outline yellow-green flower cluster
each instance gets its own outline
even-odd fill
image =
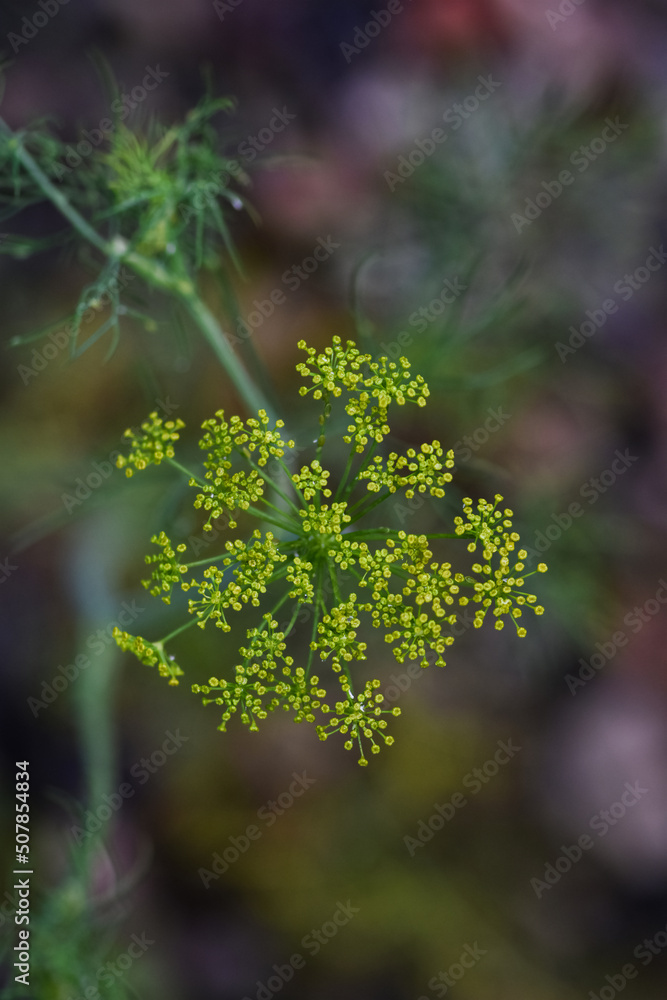
[[[474,627],[481,627],[488,609],[493,606],[493,614],[496,618],[495,628],[500,630],[505,626],[501,616],[508,615],[513,622],[520,637],[526,637],[526,629],[518,624],[517,620],[522,617],[524,606],[540,616],[545,609],[536,603],[536,597],[522,590],[526,575],[524,561],[527,557],[527,550],[519,550],[516,557],[510,557],[520,539],[519,534],[511,530],[513,513],[511,509],[500,510],[496,509],[503,497],[496,493],[494,505],[480,498],[477,504],[477,511],[473,511],[473,500],[464,497],[463,506],[464,518],[458,517],[454,519],[457,535],[474,535],[474,540],[467,546],[470,552],[476,551],[478,543],[482,545],[484,564],[476,563],[472,566],[473,573],[477,574],[470,600],[480,606],[475,613]],[[547,572],[546,564],[540,562],[536,572]],[[494,556],[498,557],[497,566],[493,568],[492,561]]]
[[[258,607],[278,564],[286,560],[287,556],[281,552],[273,534],[268,531],[263,539],[262,533],[256,528],[250,543],[239,540],[225,542],[229,555],[221,561],[221,567],[211,566],[204,570],[202,582],[186,584],[187,588],[196,587],[200,597],[189,601],[189,611],[197,617],[199,626],[203,629],[209,620],[224,631],[231,630],[224,612],[228,609],[239,611],[245,603]],[[232,578],[225,584],[227,572],[233,565]]]
[[[256,470],[242,471],[229,475],[220,466],[215,477],[209,472],[205,473],[213,479],[212,484],[201,484],[202,492],[197,495],[193,504],[196,509],[202,508],[210,513],[208,519],[204,526],[204,530],[212,530],[212,522],[219,518],[226,512],[231,514],[238,509],[246,510],[263,496],[265,485]],[[230,528],[237,528],[237,522],[230,518],[229,523]]]
[[[407,499],[414,497],[415,489],[422,493],[428,491],[430,495],[442,498],[445,494],[444,486],[453,479],[450,471],[443,472],[443,465],[440,461],[444,453],[439,441],[434,441],[430,444],[426,443],[421,445],[420,450],[410,449],[402,456],[392,451],[385,461],[382,456],[374,456],[369,467],[360,471],[359,479],[368,480],[367,489],[372,492],[379,492],[384,486],[392,493],[401,488],[406,488]],[[447,470],[454,468],[454,453],[451,449],[446,455],[444,466]]]
[[[322,468],[321,464],[318,460],[314,460],[309,466],[304,466],[298,473],[294,473],[291,478],[295,488],[303,495],[305,501],[309,501],[319,495],[329,498],[331,495],[331,490],[327,489],[327,481],[330,475],[329,471]]]
[[[361,605],[357,604],[357,595],[352,593],[348,601],[332,609],[331,613],[325,615],[318,627],[318,638],[311,643],[311,648],[319,652],[321,660],[325,660],[332,654],[331,667],[336,672],[340,672],[343,663],[365,660],[366,643],[358,641],[356,637],[360,622],[357,616],[358,612],[371,610],[371,604]]]
[[[212,530],[211,522],[222,516],[226,512],[232,514],[238,509],[245,510],[261,499],[264,493],[264,481],[260,472],[253,468],[230,474],[232,466],[231,456],[236,452],[248,459],[258,451],[257,466],[265,466],[271,456],[281,459],[287,447],[294,448],[294,441],[284,442],[279,431],[285,423],[278,419],[273,430],[269,427],[270,421],[265,411],[259,411],[258,419],[251,418],[244,422],[235,414],[227,422],[223,410],[219,410],[214,417],[204,422],[202,426],[206,432],[198,444],[207,454],[204,464],[206,469],[205,478],[211,482],[197,484],[202,491],[195,499],[194,506],[209,511],[209,517],[204,530]],[[235,520],[230,520],[229,525],[232,529],[237,526]]]
[[[193,693],[214,694],[214,698],[204,698],[204,705],[213,703],[224,708],[219,729],[225,731],[231,716],[240,710],[242,722],[255,732],[258,728],[257,721],[265,719],[269,713],[279,708],[295,713],[294,721],[315,722],[315,712],[321,708],[321,699],[327,694],[319,685],[319,679],[316,675],[306,679],[304,668],[298,667],[293,671],[293,658],[285,653],[286,648],[285,637],[270,614],[265,614],[261,626],[248,630],[249,645],[239,649],[244,659],[243,663],[235,666],[233,680],[211,678],[206,686],[193,685]]]
[[[141,471],[151,464],[158,465],[166,458],[173,458],[175,454],[173,444],[180,438],[179,431],[186,425],[180,419],[164,421],[155,410],[149,415],[148,419],[141,424],[141,434],[131,429],[125,431],[123,437],[131,443],[132,447],[127,457],[120,455],[116,462],[117,468],[125,468],[126,476],[131,477],[134,473],[134,469]]]
[[[462,606],[474,605],[474,625],[480,628],[489,612],[499,629],[509,617],[522,637],[527,631],[519,624],[525,608],[542,613],[536,597],[525,590],[527,554],[513,528],[511,509],[501,509],[502,496],[492,501],[464,499],[462,515],[446,533],[407,533],[370,514],[400,489],[409,501],[420,492],[440,501],[451,478],[455,455],[435,440],[401,453],[380,447],[389,430],[388,406],[412,401],[424,406],[429,390],[403,357],[396,363],[361,354],[354,344],[337,339],[321,353],[304,345],[309,358],[297,369],[312,382],[308,391],[323,404],[314,459],[291,474],[282,458],[295,442],[282,440],[282,420],[271,426],[266,412],[244,421],[221,410],[203,424],[203,473],[187,475],[195,492],[194,507],[208,512],[207,529],[213,520],[240,509],[263,522],[247,539],[227,539],[221,552],[188,564],[185,544],[174,544],[163,531],[152,538],[161,551],[146,558],[152,574],[144,583],[151,593],[169,603],[175,585],[188,593],[189,621],[155,644],[116,629],[116,641],[146,664],[155,665],[175,685],[181,671],[163,647],[190,626],[211,623],[225,633],[233,630],[235,613],[260,608],[260,624],[246,630],[247,640],[240,648],[240,662],[226,656],[224,674],[192,689],[222,709],[221,730],[236,715],[253,730],[277,708],[290,712],[295,721],[317,722],[320,739],[340,731],[348,749],[359,745],[361,765],[366,763],[362,741],[370,741],[372,754],[394,741],[385,734],[387,716],[400,710],[384,708],[378,681],[358,677],[359,666],[371,658],[366,640],[372,627],[380,631],[396,659],[443,666]],[[128,462],[136,469],[168,458],[176,468],[172,444],[182,423],[163,424],[153,413],[134,442]],[[338,396],[347,416],[348,459],[344,471],[331,472],[322,463],[326,426]],[[435,557],[443,538],[464,540],[469,550],[460,569]],[[330,703],[326,685],[313,672],[318,659],[344,695]],[[310,621],[306,635],[292,637],[296,621]],[[279,626],[275,615],[283,607],[284,624]],[[276,466],[282,471],[277,483],[270,473]]]
[[[306,508],[299,511],[304,532],[310,535],[323,535],[334,539],[340,543],[345,525],[351,521],[351,516],[347,511],[347,505],[343,502],[333,502],[330,507],[325,504],[318,508],[315,504],[309,503]]]
[[[448,645],[452,645],[453,637],[442,630],[445,624],[453,625],[456,619],[448,606],[453,604],[459,588],[452,575],[450,565],[434,563],[427,537],[399,532],[398,540],[388,539],[385,547],[364,555],[358,562],[366,572],[359,585],[372,588],[372,610],[373,626],[386,628],[385,641],[393,645],[393,653],[398,661],[420,658],[422,667],[428,665],[428,649],[437,654],[436,665],[444,666],[442,655]],[[391,588],[397,581],[403,585],[400,591]]]
[[[359,765],[366,766],[368,762],[364,755],[361,736],[370,741],[372,754],[379,753],[381,748],[375,741],[375,737],[381,738],[388,747],[394,743],[394,737],[383,734],[387,724],[382,715],[401,715],[399,708],[387,709],[381,708],[385,697],[377,692],[381,682],[377,680],[367,681],[362,692],[355,697],[350,693],[350,681],[341,675],[340,682],[347,699],[335,703],[335,715],[324,724],[317,727],[318,736],[323,741],[336,732],[349,736],[344,745],[346,750],[352,749],[356,740],[360,752]]]
[[[332,346],[319,353],[302,341],[297,345],[308,353],[308,361],[297,365],[297,371],[312,382],[311,388],[303,386],[299,391],[303,396],[312,391],[315,399],[327,399],[331,395],[338,398],[345,389],[349,397],[345,405],[346,414],[354,419],[343,439],[347,443],[354,443],[356,452],[363,452],[370,439],[378,443],[390,432],[387,410],[392,401],[402,406],[409,401],[425,406],[429,391],[421,375],[410,379],[410,364],[403,356],[395,363],[382,356],[375,362],[370,355],[362,355],[351,340],[344,347],[339,337],[333,337]]]
[[[301,602],[309,604],[313,602],[314,597],[313,570],[313,564],[297,555],[295,555],[290,561],[287,571],[286,578],[288,582],[292,584],[292,588],[289,593],[289,598],[298,598]]]
[[[294,441],[284,442],[279,430],[284,427],[284,421],[280,420],[276,421],[274,429],[270,429],[270,420],[265,410],[259,410],[257,418],[250,418],[245,421],[233,414],[227,422],[223,410],[217,410],[215,417],[203,422],[202,427],[206,432],[200,441],[200,447],[210,454],[204,464],[210,470],[216,470],[218,466],[224,466],[234,450],[251,456],[258,450],[257,464],[265,467],[270,457],[283,458],[286,448],[294,448]]]
[[[145,563],[154,565],[150,580],[142,580],[143,586],[147,588],[152,596],[160,596],[166,604],[170,603],[172,590],[174,585],[183,583],[183,576],[187,571],[187,566],[182,563],[179,557],[187,548],[186,544],[182,543],[175,548],[163,530],[159,535],[153,536],[150,541],[161,547],[162,551],[156,554],[150,554],[145,557]]]
[[[115,626],[112,634],[119,648],[132,653],[142,663],[148,666],[158,666],[160,676],[169,678],[169,684],[176,687],[179,683],[178,676],[183,676],[183,671],[172,656],[167,657],[161,642],[152,643],[140,637],[132,635]]]

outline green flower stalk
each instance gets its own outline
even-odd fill
[[[236,714],[253,732],[271,712],[281,709],[292,714],[294,721],[315,723],[321,740],[341,732],[346,749],[360,748],[359,764],[366,765],[365,744],[373,754],[394,741],[386,731],[389,716],[400,715],[400,709],[386,707],[378,679],[358,678],[358,665],[367,659],[364,623],[382,631],[397,662],[415,658],[424,666],[445,666],[444,653],[453,642],[458,607],[475,604],[474,625],[481,628],[489,612],[499,630],[508,619],[522,638],[527,632],[520,622],[527,611],[543,614],[535,596],[524,590],[526,577],[548,569],[543,563],[528,574],[510,510],[500,508],[500,494],[492,501],[463,499],[463,510],[449,533],[411,534],[380,524],[371,512],[398,491],[410,500],[418,492],[441,500],[452,477],[455,456],[434,440],[400,454],[381,448],[390,430],[387,413],[391,404],[425,406],[430,392],[421,375],[412,377],[405,357],[396,362],[361,354],[354,343],[337,338],[321,354],[300,341],[308,359],[296,367],[306,383],[300,390],[323,403],[315,459],[291,473],[284,457],[296,444],[282,437],[283,421],[272,423],[264,410],[246,421],[219,411],[202,425],[203,473],[190,473],[175,460],[175,443],[184,424],[150,415],[139,434],[125,432],[131,443],[130,453],[117,461],[127,474],[166,462],[186,473],[195,492],[194,507],[207,513],[204,531],[224,514],[233,530],[241,513],[262,523],[247,539],[228,539],[222,553],[188,563],[186,543],[174,544],[163,531],[151,540],[160,551],[145,558],[152,574],[142,584],[168,604],[175,587],[189,594],[187,622],[156,643],[115,630],[116,642],[177,685],[183,670],[166,651],[167,643],[191,626],[232,631],[234,615],[248,605],[261,611],[229,673],[192,686],[194,692],[221,709],[220,731]],[[351,447],[346,467],[334,487],[332,473],[321,464],[328,421],[339,396],[349,421],[343,440]],[[477,560],[461,572],[434,558],[433,543],[445,538],[464,540]],[[288,647],[296,621],[305,617],[312,619],[307,654],[299,655],[298,639]],[[281,608],[289,623],[281,627],[275,617]],[[329,677],[322,680],[314,665],[318,661]]]

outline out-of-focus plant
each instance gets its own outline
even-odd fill
[[[120,339],[121,322],[126,316],[140,322],[150,331],[156,329],[155,319],[134,306],[139,288],[132,284],[132,302],[124,301],[122,270],[126,269],[152,291],[164,293],[172,303],[188,315],[206,339],[245,403],[252,409],[271,408],[264,394],[235,354],[216,317],[201,296],[199,284],[203,269],[217,272],[227,301],[234,308],[228,269],[240,267],[226,218],[226,212],[250,207],[238,189],[249,182],[239,163],[219,152],[219,135],[211,120],[217,113],[233,109],[232,100],[206,98],[190,111],[182,123],[168,128],[152,120],[142,136],[119,122],[110,134],[108,149],[93,151],[82,168],[64,168],[68,148],[46,121],[15,132],[0,118],[0,221],[6,226],[7,220],[40,203],[51,203],[70,224],[65,230],[38,240],[18,234],[7,234],[0,251],[21,258],[54,246],[76,246],[96,278],[82,290],[76,310],[56,324],[68,330],[70,356],[75,357],[106,335],[110,335],[109,356]],[[79,344],[83,316],[98,308],[103,297],[109,301],[108,316],[87,340]],[[14,346],[46,336],[50,329],[13,340]],[[221,241],[227,255],[221,259],[219,248]]]

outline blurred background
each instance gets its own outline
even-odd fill
[[[527,639],[462,622],[446,668],[411,675],[391,659],[376,664],[388,697],[402,707],[394,745],[362,770],[339,743],[275,717],[259,733],[216,731],[217,716],[187,690],[226,663],[225,638],[204,632],[187,645],[187,683],[171,689],[151,670],[116,652],[109,631],[128,607],[145,636],[168,632],[171,611],[139,587],[151,534],[168,524],[183,539],[199,531],[177,476],[156,469],[130,482],[105,464],[121,447],[121,433],[157,407],[195,427],[218,408],[241,413],[244,407],[200,336],[173,324],[160,296],[147,296],[142,308],[157,320],[153,332],[130,322],[108,363],[104,339],[72,363],[43,340],[8,346],[71,311],[88,276],[80,261],[54,250],[24,260],[0,256],[3,310],[0,643],[1,844],[5,861],[0,933],[13,945],[14,761],[31,761],[33,985],[15,995],[60,1000],[133,995],[164,1000],[265,1000],[268,996],[402,1000],[449,995],[463,1000],[664,997],[667,938],[667,582],[667,344],[665,340],[667,9],[659,0],[406,0],[399,2],[268,0],[74,0],[54,9],[7,0],[0,35],[7,63],[2,116],[15,131],[48,114],[72,149],[110,113],[92,55],[104,56],[129,102],[126,125],[140,132],[152,116],[178,122],[204,93],[207,72],[214,94],[235,96],[239,110],[219,121],[221,144],[248,172],[255,219],[238,212],[232,228],[246,276],[233,278],[246,335],[237,337],[242,358],[250,340],[271,376],[277,404],[303,441],[311,439],[312,412],[297,396],[298,340],[324,347],[334,334],[356,338],[371,354],[406,355],[432,388],[428,408],[399,416],[391,429],[405,443],[437,438],[456,451],[458,470],[444,512],[450,517],[462,496],[503,494],[533,559],[550,565],[536,585],[546,614],[531,622]],[[406,531],[442,523],[442,508],[430,503],[401,515]],[[84,836],[87,809],[112,801],[105,839]],[[54,226],[53,210],[37,206],[21,221],[36,238]],[[277,288],[285,299],[271,311],[266,304]]]

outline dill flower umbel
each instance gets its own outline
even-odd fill
[[[366,765],[365,748],[374,755],[394,741],[384,730],[401,709],[388,707],[380,691],[381,681],[362,674],[373,629],[379,630],[396,660],[445,666],[444,655],[453,642],[458,609],[475,604],[474,625],[481,628],[489,614],[498,630],[511,621],[519,638],[526,635],[524,615],[544,610],[524,587],[528,577],[548,568],[541,562],[533,572],[526,572],[526,554],[501,495],[492,501],[465,499],[449,533],[415,534],[389,526],[376,508],[397,493],[411,500],[418,492],[440,501],[451,478],[455,455],[435,440],[401,453],[382,448],[390,429],[388,412],[391,404],[426,406],[429,389],[421,376],[412,376],[408,360],[374,359],[336,337],[322,353],[300,341],[308,359],[296,367],[304,379],[301,396],[310,395],[322,405],[315,458],[295,471],[284,460],[296,443],[283,437],[283,421],[272,423],[264,410],[247,420],[219,411],[203,424],[201,473],[187,471],[175,459],[174,445],[184,424],[180,421],[163,421],[153,412],[138,433],[128,432],[132,450],[117,463],[129,473],[166,461],[187,474],[194,492],[193,507],[206,513],[205,531],[224,514],[230,530],[237,529],[236,517],[254,518],[261,524],[246,537],[228,538],[219,553],[188,563],[186,542],[173,543],[163,531],[151,539],[160,551],[146,557],[152,576],[142,582],[151,594],[170,604],[174,587],[188,593],[188,621],[157,643],[116,630],[116,642],[177,685],[182,671],[164,647],[192,625],[238,631],[235,615],[247,607],[259,609],[258,623],[249,629],[224,675],[192,686],[192,691],[221,710],[221,731],[235,715],[254,732],[271,711],[287,711],[295,722],[315,723],[320,740],[341,733],[346,749],[359,748],[359,764]],[[326,469],[322,457],[334,404],[341,407],[347,420],[343,441],[350,446],[345,471]],[[462,540],[474,561],[459,570],[435,557],[443,539]],[[305,626],[307,653],[296,629],[297,621]]]

